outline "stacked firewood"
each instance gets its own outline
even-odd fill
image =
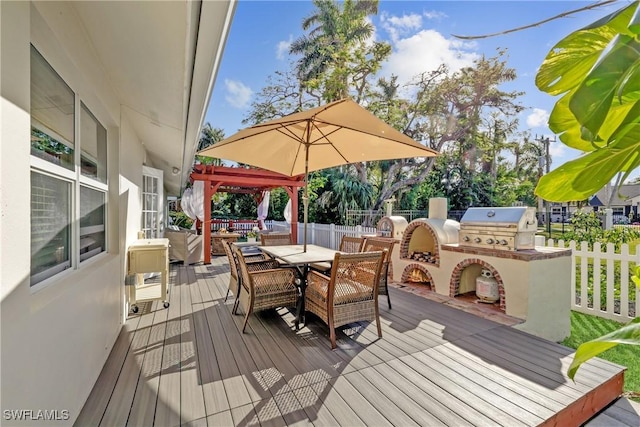
[[[426,263],[433,263],[433,264],[437,263],[437,259],[433,256],[431,252],[422,252],[416,251],[414,252],[410,252],[409,257],[410,259]]]

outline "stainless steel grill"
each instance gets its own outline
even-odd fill
[[[534,249],[535,245],[534,238],[537,228],[536,209],[527,207],[485,207],[481,208],[469,208],[460,221],[459,245],[464,246],[491,248],[501,250],[511,250]]]

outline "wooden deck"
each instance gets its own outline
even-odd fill
[[[384,338],[378,340],[374,325],[354,323],[337,335],[339,348],[331,352],[327,327],[310,315],[308,324],[297,332],[292,328],[293,316],[286,308],[262,313],[251,317],[246,335],[239,332],[243,317],[231,315],[232,297],[224,304],[229,268],[224,257],[216,257],[211,265],[171,266],[170,308],[163,309],[161,303],[150,303],[128,319],[78,419],[77,426],[272,425],[341,425],[458,426],[581,425],[620,395],[623,381],[623,368],[596,358],[581,367],[575,383],[564,375],[571,361],[572,350],[499,324],[398,289],[390,289],[393,309],[380,302]]]

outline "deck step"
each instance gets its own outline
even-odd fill
[[[616,400],[610,405],[590,420],[584,425],[587,427],[600,427],[631,426],[640,426],[640,403],[631,400],[623,397]]]

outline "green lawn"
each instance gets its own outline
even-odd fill
[[[622,324],[610,320],[571,311],[571,336],[563,341],[563,344],[574,349],[584,342],[591,340],[619,328]],[[637,396],[640,395],[640,347],[629,345],[619,345],[602,353],[598,357],[626,367],[624,388],[625,392],[631,392]],[[575,375],[580,376],[580,368]],[[633,400],[640,400],[636,398]]]

